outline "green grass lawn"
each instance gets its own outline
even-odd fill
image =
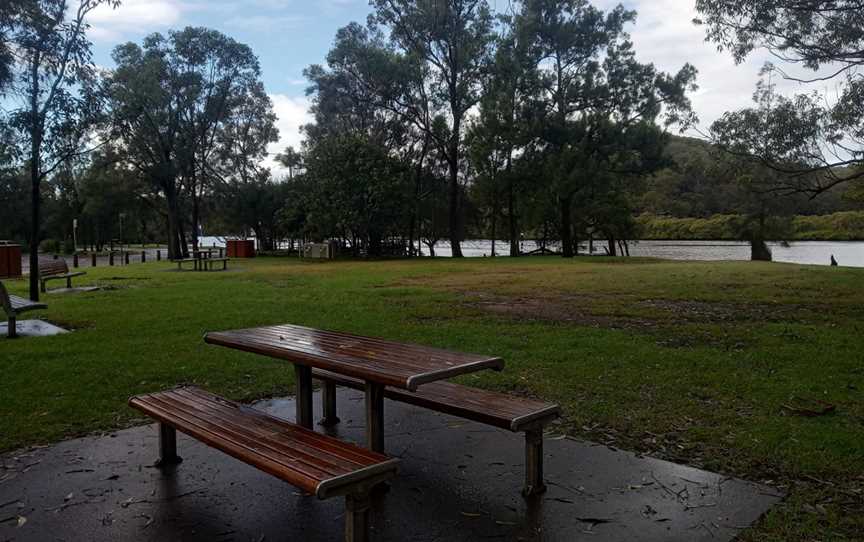
[[[563,405],[565,422],[554,430],[757,481],[768,481],[790,492],[788,500],[742,537],[746,540],[861,540],[864,518],[864,270],[757,263],[693,263],[590,258],[570,261],[548,258],[307,263],[281,258],[234,261],[232,272],[177,272],[166,262],[90,270],[77,284],[97,283],[107,288],[95,293],[45,296],[49,310],[30,314],[76,330],[57,337],[0,342],[0,450],[6,451],[138,422],[125,402],[130,395],[190,382],[235,399],[246,400],[292,393],[293,370],[279,361],[203,344],[202,335],[207,331],[289,322],[505,357],[507,370],[461,377],[465,384],[535,396]],[[801,415],[823,403],[836,406],[835,413],[813,417]],[[24,295],[24,281],[8,281],[12,293]]]

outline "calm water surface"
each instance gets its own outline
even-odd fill
[[[666,259],[704,261],[729,260],[750,260],[750,245],[745,242],[717,241],[639,241],[630,243],[630,256],[654,257]],[[769,243],[775,261],[779,262],[820,265],[829,265],[832,254],[841,266],[864,267],[864,242],[803,241],[790,243],[788,247],[777,243]],[[463,254],[467,257],[479,257],[490,256],[492,252],[492,240],[465,240],[462,245]],[[450,243],[442,242],[435,246],[435,256],[451,257]],[[224,246],[224,237],[202,237],[200,243],[204,246]],[[499,240],[496,244],[496,255],[509,256],[509,242]],[[537,244],[532,241],[521,242],[522,252],[529,252],[538,248]],[[595,254],[603,254],[605,243],[595,243]],[[586,243],[580,247],[580,254],[587,254],[588,248]],[[423,249],[424,255],[429,255],[428,248],[424,244]]]
[[[712,241],[640,241],[630,243],[630,255],[678,260],[710,261],[723,260],[750,260],[750,248],[747,242]],[[839,242],[803,241],[790,243],[788,247],[777,243],[769,243],[775,261],[802,264],[829,265],[832,254],[841,266],[864,267],[864,242]],[[470,257],[481,257],[491,255],[491,240],[469,240],[462,243],[463,255]],[[442,243],[436,247],[436,256],[451,256],[449,243]],[[496,255],[509,255],[509,242],[496,242]],[[522,252],[528,252],[537,248],[534,242],[522,242]],[[603,244],[596,243],[595,254],[603,254]],[[580,253],[587,254],[588,248],[586,244],[580,247]]]

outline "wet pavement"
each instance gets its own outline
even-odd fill
[[[28,338],[52,336],[62,334],[69,333],[69,331],[50,323],[40,320],[20,320],[17,322],[16,329],[18,336],[17,340],[21,338]],[[0,325],[0,340],[4,340],[8,332],[8,322],[4,320]]]
[[[388,453],[402,458],[401,470],[388,492],[377,498],[372,523],[372,539],[383,541],[541,540],[552,541],[729,541],[782,498],[773,488],[567,438],[549,436],[545,445],[548,493],[529,502],[520,496],[523,473],[523,436],[390,401],[385,405]],[[185,461],[173,471],[163,473],[151,466],[157,452],[156,426],[144,426],[104,435],[67,441],[54,446],[0,457],[0,541],[309,541],[342,540],[344,502],[340,497],[323,502],[180,434],[178,448]],[[360,443],[364,437],[362,393],[339,389],[340,425],[330,433]],[[276,399],[258,403],[259,408],[293,420],[293,399]]]

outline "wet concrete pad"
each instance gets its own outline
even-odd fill
[[[773,488],[567,438],[551,437],[546,441],[546,474],[549,492],[528,502],[520,496],[523,473],[523,436],[389,401],[386,406],[388,453],[402,458],[401,471],[388,492],[377,499],[372,521],[374,541],[482,540],[607,541],[729,541],[782,498]],[[301,494],[291,486],[181,435],[177,446],[185,461],[173,471],[163,473],[151,466],[157,452],[156,426],[144,426],[101,436],[67,441],[52,447],[0,457],[0,522],[0,540],[37,541],[45,540],[246,541],[330,541],[342,538],[344,504],[341,498],[322,501]],[[341,423],[331,434],[357,442],[364,440],[362,394],[340,389],[339,402]],[[292,420],[295,406],[290,398],[259,402],[258,407]]]
[[[99,286],[90,286],[86,287],[60,288],[49,290],[46,292],[49,294],[65,294],[84,293],[97,291],[101,289]]]
[[[16,330],[19,338],[30,337],[40,337],[51,336],[69,333],[69,331],[47,322],[40,320],[25,320],[17,322]],[[0,337],[7,337],[8,329],[8,321],[4,321],[0,325]]]

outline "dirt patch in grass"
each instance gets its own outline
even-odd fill
[[[627,329],[653,329],[671,323],[695,323],[718,324],[734,322],[802,322],[815,312],[826,308],[795,305],[776,305],[749,303],[731,303],[662,299],[629,300],[620,296],[590,295],[546,297],[531,297],[491,295],[486,293],[468,292],[469,304],[486,312],[525,319],[555,322],[565,322],[600,327]]]

